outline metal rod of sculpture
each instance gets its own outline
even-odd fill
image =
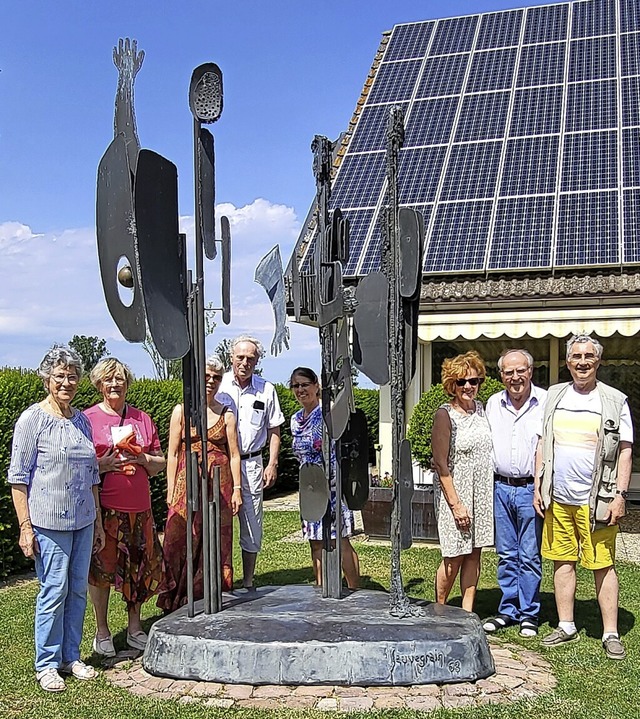
[[[342,277],[342,263],[348,258],[348,223],[343,219],[339,208],[329,212],[331,185],[332,143],[326,137],[316,136],[312,144],[316,185],[317,238],[313,261],[316,275],[315,302],[317,310],[322,362],[321,377],[323,428],[322,450],[326,476],[329,487],[327,506],[322,522],[323,538],[323,559],[322,563],[323,597],[339,598],[342,593],[341,556],[341,540],[343,525],[341,508],[342,494],[341,438],[345,431],[350,417],[355,410],[347,335]],[[332,509],[330,496],[332,486],[336,497],[336,508]],[[336,541],[332,542],[332,523],[335,527]]]
[[[389,309],[388,322],[389,344],[389,367],[392,419],[392,455],[393,505],[391,523],[392,554],[391,559],[390,612],[396,616],[414,615],[422,611],[410,603],[403,586],[400,556],[401,550],[410,547],[412,542],[411,525],[411,500],[413,493],[413,482],[410,445],[405,436],[405,392],[413,374],[416,349],[406,336],[408,303],[402,297],[408,293],[401,285],[404,277],[410,275],[415,284],[417,254],[421,258],[421,238],[416,236],[412,225],[406,234],[401,232],[398,183],[399,153],[404,141],[404,120],[402,107],[394,106],[390,111],[387,127],[387,178],[388,204],[385,210],[384,224],[383,271],[387,279],[389,288]],[[403,257],[401,249],[405,246],[414,247],[417,238],[419,250]],[[418,215],[415,211],[407,210],[409,217]]]
[[[215,192],[213,136],[201,124],[215,122],[222,112],[222,73],[215,63],[203,64],[194,70],[189,87],[189,105],[193,116],[196,213],[195,250],[195,280],[187,269],[185,236],[178,232],[177,168],[167,159],[150,150],[140,149],[135,120],[133,85],[144,58],[144,51],[138,52],[136,41],[125,38],[114,48],[113,58],[119,74],[115,105],[114,138],[99,163],[96,208],[96,230],[101,276],[108,309],[127,341],[142,342],[149,335],[161,357],[166,360],[182,360],[183,384],[187,510],[186,564],[188,615],[194,617],[193,513],[201,508],[203,525],[204,612],[208,613],[221,610],[220,561],[219,472],[213,472],[213,486],[210,493],[206,447],[207,425],[204,342],[204,278],[203,251],[210,260],[215,257]],[[227,325],[230,321],[230,232],[228,218],[221,217],[222,279],[222,319]],[[202,448],[199,456],[192,450],[191,427],[201,436]],[[131,302],[126,303],[120,298],[117,283],[132,290]]]
[[[201,439],[201,450],[199,458],[188,449],[186,466],[187,503],[188,507],[187,536],[191,540],[193,528],[193,512],[197,510],[199,493],[202,522],[202,553],[204,604],[204,614],[219,612],[222,607],[222,595],[220,579],[220,502],[219,469],[214,470],[210,490],[207,450],[207,418],[204,301],[204,250],[212,260],[215,256],[215,214],[214,145],[213,135],[201,125],[216,122],[222,111],[222,73],[216,64],[208,63],[199,66],[193,71],[189,88],[189,105],[193,119],[195,213],[195,281],[190,284],[189,305],[191,348],[184,361],[185,437],[190,437],[192,425]],[[194,578],[192,542],[188,557],[188,614],[194,616],[193,582]],[[228,223],[222,218],[223,242],[228,241]],[[228,260],[228,253],[223,252],[223,260]]]

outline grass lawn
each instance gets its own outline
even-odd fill
[[[556,691],[532,702],[490,706],[472,710],[440,710],[430,716],[440,719],[451,717],[498,718],[543,717],[547,719],[592,718],[639,719],[640,711],[640,631],[635,625],[635,617],[640,610],[640,567],[624,564],[619,566],[621,596],[620,629],[629,655],[623,663],[606,660],[600,644],[601,626],[590,573],[580,571],[576,615],[582,640],[569,646],[547,651],[540,649],[552,664],[559,683]],[[57,695],[44,694],[36,684],[33,669],[33,614],[37,583],[30,581],[12,585],[0,590],[0,662],[0,717],[66,718],[91,717],[109,719],[139,717],[211,717],[249,714],[247,710],[228,710],[137,697],[111,685],[103,676],[92,682],[67,681],[67,692]],[[256,584],[312,583],[307,544],[281,541],[300,525],[294,512],[268,512],[266,516],[265,544],[258,561]],[[403,553],[403,576],[409,593],[417,598],[433,599],[433,577],[440,558],[438,551],[418,546]],[[389,584],[389,548],[358,543],[364,588],[387,589]],[[495,581],[496,561],[494,553],[487,553],[484,558],[476,609],[481,618],[495,613],[499,596]],[[542,637],[556,621],[552,590],[551,566],[546,563],[543,584]],[[117,647],[124,648],[126,622],[123,602],[114,595],[110,608],[111,625]],[[289,716],[324,715],[328,712],[251,710],[251,716],[282,718]],[[91,657],[91,639],[95,629],[90,605],[87,612],[82,653],[83,658]],[[539,640],[521,640],[512,627],[503,634],[512,643],[539,649]],[[420,713],[407,710],[388,710],[376,714],[382,718],[404,719]],[[151,603],[145,609],[146,624],[150,625],[159,614]],[[459,594],[453,594],[452,603],[459,605]],[[234,566],[240,566],[239,556],[235,556]]]

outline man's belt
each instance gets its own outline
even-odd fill
[[[249,453],[243,454],[240,455],[241,460],[244,460],[261,456],[263,449],[260,449]]]
[[[510,486],[519,487],[523,487],[528,485],[534,482],[534,476],[518,477],[509,477],[501,475],[495,473],[494,476],[495,481],[506,484]]]

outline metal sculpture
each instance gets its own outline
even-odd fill
[[[134,108],[134,81],[144,61],[144,51],[138,52],[136,41],[127,40],[119,40],[118,46],[113,48],[113,60],[118,72],[118,79],[114,118],[114,138],[100,162],[98,173],[96,213],[96,226],[99,263],[106,302],[111,315],[125,339],[134,342],[142,342],[145,337],[145,318],[136,251],[135,212],[133,197],[133,174],[136,168],[140,145],[137,132]],[[118,289],[118,273],[123,264],[131,268],[130,273],[123,273],[123,278],[132,292],[129,303],[122,302]]]
[[[422,611],[411,604],[404,590],[400,562],[400,551],[412,545],[411,518],[411,502],[414,489],[410,442],[405,437],[405,392],[414,375],[417,344],[417,327],[424,227],[421,213],[409,208],[400,208],[398,185],[399,155],[404,139],[403,109],[394,105],[390,111],[387,129],[387,181],[388,203],[384,209],[383,222],[382,272],[370,274],[361,282],[356,292],[357,303],[354,320],[354,354],[358,368],[379,384],[390,383],[392,419],[392,473],[394,484],[391,530],[392,549],[391,566],[390,611],[395,616],[409,616]]]
[[[147,327],[160,356],[168,360],[182,359],[187,493],[187,579],[188,615],[194,617],[194,564],[192,538],[194,510],[202,509],[203,542],[204,612],[209,613],[221,610],[219,472],[214,472],[212,489],[210,493],[206,449],[207,421],[205,380],[204,285],[203,255],[213,259],[216,255],[215,220],[214,142],[212,134],[201,125],[216,122],[222,112],[222,73],[215,63],[205,63],[194,70],[189,87],[189,106],[193,116],[195,185],[195,278],[187,268],[185,236],[178,232],[177,167],[156,152],[140,148],[135,121],[133,85],[144,58],[144,51],[138,52],[136,40],[119,40],[113,55],[119,74],[115,108],[114,137],[99,165],[97,191],[97,238],[102,280],[109,312],[128,341],[139,342],[145,339]],[[221,217],[222,290],[222,320],[228,324],[230,320],[230,232],[228,218]],[[202,439],[203,450],[199,456],[192,451],[191,430],[193,426]],[[130,304],[121,301],[117,282],[133,291]]]
[[[290,336],[289,329],[286,324],[286,304],[285,299],[284,276],[279,246],[275,245],[261,260],[256,267],[254,280],[263,287],[267,294],[271,303],[274,315],[275,325],[274,335],[271,344],[271,354],[277,356],[284,348],[289,349],[289,340]]]
[[[349,479],[349,503],[352,508],[360,508],[366,500],[368,485],[366,466],[362,472],[362,459],[367,453],[366,422],[364,433],[361,416],[355,414],[351,369],[352,365],[348,337],[348,319],[353,310],[353,301],[345,290],[342,280],[342,263],[346,262],[349,253],[348,224],[339,209],[330,210],[332,144],[326,137],[316,136],[312,144],[317,193],[316,198],[317,239],[311,267],[304,277],[294,276],[293,295],[300,297],[303,282],[312,301],[319,329],[322,365],[321,376],[323,428],[323,454],[324,472],[322,476],[309,465],[302,465],[300,473],[301,510],[304,518],[315,522],[322,511],[323,541],[323,597],[339,598],[342,594],[341,567],[341,550],[342,520],[340,504],[343,495],[342,482],[343,472]],[[336,493],[336,510],[332,510],[330,499],[331,486]],[[337,540],[332,543],[331,534],[334,525]],[[343,435],[349,444],[342,446]],[[345,436],[349,427],[352,432]]]

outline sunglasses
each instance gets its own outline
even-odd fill
[[[211,380],[220,382],[223,379],[221,375],[217,374],[211,375],[206,373],[205,378],[205,382],[207,382],[211,381]]]
[[[464,387],[467,383],[474,387],[482,384],[484,378],[475,377],[473,378],[461,378],[455,380],[455,384],[459,387]]]
[[[313,383],[309,382],[305,382],[307,383],[295,383],[290,385],[291,389],[305,389],[311,386]]]

